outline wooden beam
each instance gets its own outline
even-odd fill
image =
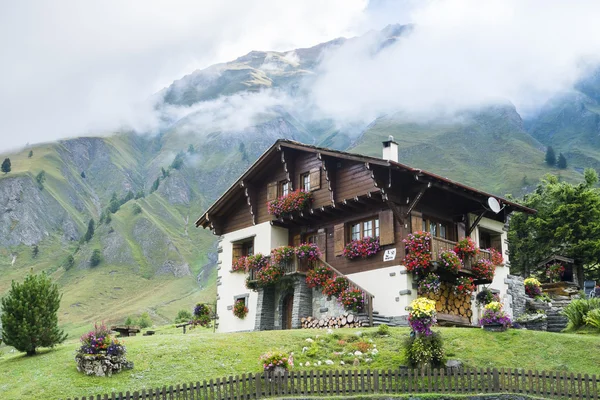
[[[479,214],[473,223],[468,228],[465,233],[466,236],[470,236],[470,235],[481,220],[484,215],[486,212],[486,210],[485,210]]]
[[[240,184],[243,189],[244,187],[244,192],[247,202],[251,216],[253,225],[256,225],[256,200],[255,191],[253,187],[249,184],[243,181],[242,180]]]
[[[400,206],[398,206],[395,202],[391,201],[387,201],[387,203],[391,210],[395,218],[401,225],[405,225],[405,217],[401,211]]]
[[[335,185],[335,160],[333,160],[329,157],[323,156],[321,152],[317,153],[317,157],[322,163],[322,167],[325,173],[325,178],[327,182],[327,188],[330,193],[330,199],[332,204],[335,204],[335,191],[334,193]]]
[[[408,218],[411,212],[418,203],[427,189],[431,187],[431,182],[429,182],[424,186],[423,186],[409,205],[408,208],[407,212],[405,213],[405,217]]]

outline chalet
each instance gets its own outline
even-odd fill
[[[468,236],[482,249],[495,249],[504,255],[505,264],[496,268],[494,279],[484,284],[498,294],[508,309],[506,277],[509,271],[506,231],[509,215],[515,211],[532,213],[534,210],[422,170],[413,168],[398,162],[398,146],[391,137],[383,145],[383,158],[377,158],[317,147],[287,140],[279,140],[262,155],[196,222],[197,227],[209,228],[220,237],[218,259],[217,298],[218,330],[224,332],[299,328],[303,317],[320,317],[340,314],[345,312],[336,301],[307,286],[305,279],[306,270],[315,267],[297,260],[284,266],[285,278],[277,286],[248,289],[247,282],[252,282],[255,271],[232,272],[232,264],[240,257],[260,253],[267,255],[279,246],[296,246],[301,243],[315,243],[322,253],[317,263],[332,269],[336,275],[347,277],[351,285],[364,292],[365,312],[371,319],[373,311],[399,322],[405,321],[408,313],[405,309],[417,295],[416,278],[404,267],[405,247],[403,241],[411,233],[417,231],[431,232],[431,256],[435,262],[441,251],[454,248],[456,242]],[[455,307],[440,303],[437,310],[452,321],[470,324],[477,324],[478,317],[473,296],[468,295],[466,304]],[[286,197],[299,189],[311,194],[311,203],[304,208],[278,214],[269,213],[268,202]],[[350,259],[344,256],[345,247],[352,241],[366,237],[378,238],[380,250],[370,257]],[[235,302],[244,302],[249,313],[242,320],[232,313]],[[469,274],[468,267],[460,273]],[[488,204],[495,204],[493,211]]]

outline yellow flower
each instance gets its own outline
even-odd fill
[[[436,301],[427,298],[421,297],[412,301],[410,305],[411,313],[413,315],[416,317],[429,317],[433,315],[436,311],[435,307]]]
[[[531,277],[524,280],[524,283],[527,287],[528,285],[535,286],[541,286],[541,283],[535,278]]]
[[[496,301],[495,301],[488,303],[485,307],[485,309],[492,310],[496,312],[500,311],[502,308],[502,304]]]

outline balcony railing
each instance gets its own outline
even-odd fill
[[[439,257],[442,252],[449,250],[454,250],[457,242],[452,241],[445,239],[436,237],[432,237],[431,245],[432,261],[439,261]],[[464,270],[471,270],[471,266],[473,262],[483,259],[491,260],[491,255],[489,251],[481,249],[480,248],[478,253],[473,259],[469,258],[464,262]]]
[[[284,271],[285,275],[298,274],[296,273],[304,274],[314,267],[317,263],[316,261],[311,261],[304,259],[300,259],[295,255],[291,260],[278,264]],[[256,274],[257,270],[253,269],[250,269],[249,274],[250,277],[249,280],[252,281],[256,280]]]

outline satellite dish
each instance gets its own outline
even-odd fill
[[[499,202],[496,198],[492,197],[489,197],[488,200],[488,205],[491,210],[492,211],[497,214],[498,213],[505,207],[501,207]]]

